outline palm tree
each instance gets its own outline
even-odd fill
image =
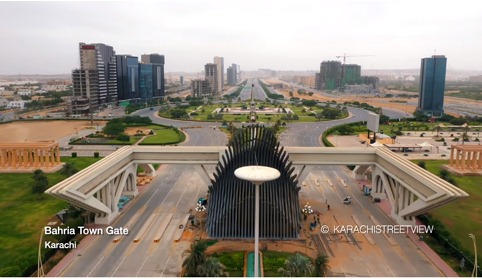
[[[196,272],[196,276],[201,277],[221,277],[228,276],[224,271],[224,267],[217,258],[213,257],[208,257],[203,264],[197,266]]]
[[[318,254],[317,258],[314,261],[314,276],[319,277],[324,277],[326,272],[328,268],[328,258],[326,255]]]
[[[186,276],[197,276],[197,267],[205,262],[206,260],[205,252],[207,248],[206,242],[202,241],[196,241],[191,244],[191,249],[190,254],[183,262],[183,267],[185,268],[186,272]]]
[[[284,273],[282,274],[288,277],[302,277],[311,276],[311,275],[313,271],[313,266],[310,259],[298,253],[296,253],[296,254],[292,256],[285,261],[285,264],[284,268],[280,268],[278,271]]]

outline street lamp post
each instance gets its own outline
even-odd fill
[[[234,173],[236,177],[240,179],[245,180],[252,182],[255,186],[255,238],[254,271],[254,277],[259,277],[259,217],[259,186],[263,183],[267,181],[271,181],[276,179],[280,177],[280,172],[276,169],[269,167],[255,165],[257,166],[247,166],[236,169]]]
[[[477,252],[476,239],[474,234],[469,234],[469,236],[472,240],[474,247],[474,251],[475,255],[474,260],[474,267],[472,273],[472,277],[478,277],[477,273],[478,269],[477,256]]]
[[[45,275],[43,267],[41,250],[42,248],[43,237],[44,233],[44,229],[42,228],[40,237],[39,241],[38,252],[38,262],[37,277],[44,277]]]

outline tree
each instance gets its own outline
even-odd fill
[[[185,109],[179,108],[175,108],[170,111],[170,116],[173,118],[182,118],[187,116],[187,113]]]
[[[48,187],[48,179],[42,170],[38,169],[34,171],[34,174],[32,178],[33,178],[34,182],[32,186],[32,193],[37,194],[39,194],[39,198],[41,196]]]
[[[186,272],[186,276],[197,276],[197,267],[205,262],[206,260],[205,252],[207,248],[207,246],[206,242],[202,241],[196,241],[191,244],[191,246],[190,255],[183,261],[183,265],[181,265],[185,268]]]
[[[314,261],[314,276],[318,277],[322,277],[326,275],[325,274],[328,268],[328,258],[326,255],[318,254],[318,255]]]
[[[388,124],[390,120],[391,119],[387,116],[382,114],[381,116],[380,114],[379,123],[380,124]]]
[[[125,128],[123,124],[119,122],[110,122],[106,124],[107,125],[103,128],[103,132],[108,135],[113,136],[119,135],[120,134],[124,132]]]
[[[424,161],[421,161],[417,163],[418,166],[424,169],[426,169],[426,165]]]
[[[72,163],[66,162],[68,163],[65,163],[60,172],[62,173],[60,174],[66,175],[68,177],[76,173],[77,171],[74,167]]]
[[[344,125],[338,128],[338,130],[339,134],[344,135],[348,135],[354,133],[354,131],[355,131],[353,127],[346,125]]]
[[[310,260],[310,259],[298,253],[296,253],[296,254],[287,259],[285,262],[284,268],[280,268],[278,271],[284,273],[282,274],[288,277],[304,277],[311,276],[311,275],[313,271],[313,265]]]
[[[210,257],[205,260],[205,262],[197,266],[196,272],[196,276],[199,277],[219,277],[228,276],[224,271],[224,267],[217,258],[213,257]]]
[[[340,110],[338,110],[334,108],[325,108],[321,113],[324,118],[329,119],[334,119],[340,115]]]

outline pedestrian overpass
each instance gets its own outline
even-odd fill
[[[293,165],[299,167],[298,179],[308,165],[357,165],[354,171],[356,178],[363,178],[367,170],[371,170],[371,177],[373,188],[372,193],[385,193],[392,207],[391,216],[400,224],[414,224],[416,216],[463,197],[468,197],[467,193],[416,165],[404,158],[383,147],[330,148],[326,147],[283,147]],[[138,192],[136,182],[138,165],[149,173],[153,173],[152,163],[197,165],[211,179],[211,175],[205,169],[204,165],[218,165],[227,150],[227,146],[140,146],[136,145],[123,147],[92,165],[48,189],[46,193],[57,197],[95,214],[95,223],[102,224],[109,224],[120,214],[117,205],[122,195],[136,196]]]

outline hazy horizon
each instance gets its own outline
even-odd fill
[[[261,1],[249,0],[238,2],[215,0],[159,0],[161,1],[84,2],[0,2],[0,23],[3,27],[0,48],[0,75],[67,74],[79,66],[78,42],[103,43],[113,46],[117,54],[131,54],[139,57],[146,53],[158,53],[166,56],[165,71],[195,73],[203,71],[205,63],[211,63],[214,56],[223,56],[226,69],[232,62],[240,65],[242,71],[255,71],[262,68],[284,71],[317,71],[321,62],[327,60],[343,60],[335,56],[347,55],[346,64],[360,64],[363,70],[402,70],[419,69],[421,59],[435,54],[447,56],[447,69],[452,70],[482,71],[482,56],[478,55],[482,47],[482,18],[479,13],[480,3],[468,0],[444,2],[437,1],[363,0],[320,1],[296,0]]]

